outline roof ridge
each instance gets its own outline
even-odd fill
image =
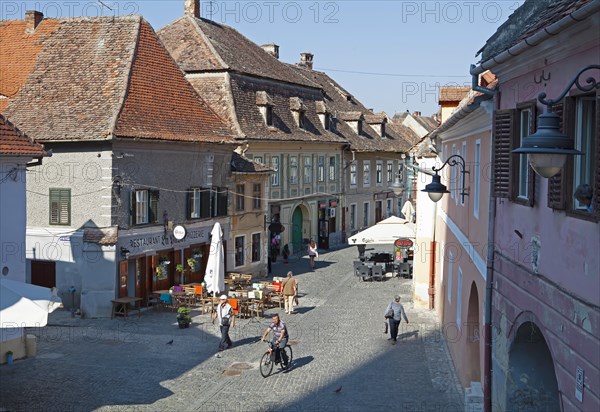
[[[223,59],[213,46],[212,42],[208,39],[206,35],[202,30],[197,20],[201,20],[209,23],[213,23],[218,25],[222,27],[230,27],[228,26],[222,26],[209,20],[201,18],[195,18],[186,15],[185,17],[190,20],[191,20],[194,27],[196,31],[219,62],[223,68],[223,69],[230,70],[231,68]]]
[[[123,92],[119,98],[113,117],[110,123],[109,132],[110,136],[114,136],[120,116],[124,108],[129,91],[132,71],[133,69],[135,58],[137,54],[143,17],[138,15],[137,27],[134,35],[135,47],[133,47],[127,66],[129,70],[123,71],[125,74]]]

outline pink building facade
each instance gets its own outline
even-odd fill
[[[490,69],[498,76],[499,86],[495,98],[492,156],[492,184],[495,212],[493,231],[494,258],[492,264],[492,312],[491,407],[495,410],[600,411],[600,244],[599,204],[600,172],[600,96],[598,88],[586,93],[573,86],[562,101],[555,105],[554,110],[562,119],[561,129],[585,155],[571,158],[557,177],[546,179],[534,174],[525,155],[512,154],[511,150],[520,147],[522,139],[536,130],[537,118],[547,108],[537,101],[538,94],[545,91],[549,99],[559,96],[580,69],[589,65],[600,65],[600,2],[596,1],[556,2],[552,7],[527,2],[511,17],[513,25],[503,25],[485,45],[482,63],[471,71]],[[593,190],[592,203],[588,206],[574,198],[574,193],[581,184]],[[583,73],[581,84],[589,75],[600,81],[600,69]]]

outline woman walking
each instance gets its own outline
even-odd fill
[[[314,271],[314,265],[315,257],[318,257],[318,253],[316,245],[313,239],[311,239],[308,248],[308,255],[309,255],[311,271]]]

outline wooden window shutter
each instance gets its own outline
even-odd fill
[[[59,224],[59,216],[60,200],[59,191],[55,189],[49,189],[49,224]]]
[[[129,213],[129,224],[130,226],[134,225],[137,220],[136,217],[136,209],[137,211],[136,204],[136,192],[137,191],[133,190],[130,192]]]
[[[566,206],[566,198],[565,189],[562,183],[563,179],[563,170],[556,175],[548,179],[548,189],[547,206],[555,210],[565,210]],[[564,134],[565,132],[564,123],[565,125],[564,117],[565,113],[564,108],[564,101],[553,105],[553,112],[560,118],[559,127],[560,131]]]
[[[493,122],[494,126],[493,135],[493,180],[493,188],[494,196],[498,198],[509,198],[511,188],[512,164],[511,147],[512,139],[515,133],[516,121],[516,109],[509,109],[507,110],[498,110],[494,112],[494,118]]]
[[[202,218],[206,218],[210,217],[210,203],[211,192],[209,188],[203,188],[201,189],[200,200],[200,217]]]
[[[227,216],[228,198],[228,189],[225,187],[220,187],[217,196],[217,209],[218,207],[217,215],[220,216]]]
[[[60,224],[70,225],[71,200],[71,193],[70,189],[60,189]]]
[[[149,213],[148,218],[148,223],[157,223],[159,219],[159,191],[155,190],[148,190],[148,203],[149,201],[148,210]]]
[[[186,212],[186,216],[187,220],[193,219],[192,218],[193,209],[194,205],[193,203],[194,197],[194,192],[195,191],[191,190],[185,193],[187,197],[186,202],[186,206],[187,204]]]

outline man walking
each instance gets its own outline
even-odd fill
[[[285,310],[286,314],[290,314],[294,313],[293,310],[294,301],[297,296],[298,288],[298,284],[297,280],[293,276],[293,272],[289,271],[285,280],[283,281],[282,286],[283,296],[284,294]]]
[[[221,339],[216,357],[220,357],[220,352],[221,352],[234,346],[229,336],[229,328],[235,326],[235,315],[233,309],[229,304],[226,295],[220,295],[220,302],[213,315],[213,321],[218,318],[221,335]]]
[[[384,313],[384,318],[389,319],[390,331],[390,337],[388,340],[392,340],[392,344],[396,344],[398,332],[399,325],[403,316],[407,324],[409,322],[403,306],[400,302],[400,296],[396,295],[393,302],[388,305]],[[390,318],[389,315],[393,315]]]

